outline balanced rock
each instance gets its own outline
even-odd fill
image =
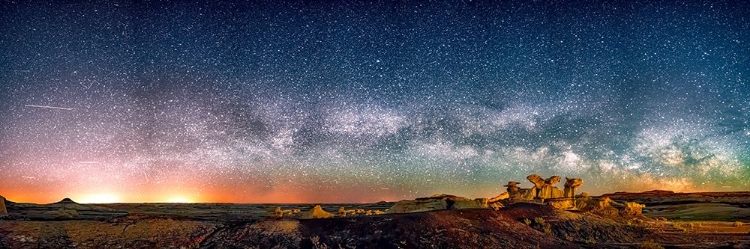
[[[7,210],[5,202],[5,198],[1,196],[0,197],[0,217],[8,216],[9,215]]]
[[[566,177],[566,181],[565,186],[562,197],[557,197],[546,199],[546,203],[558,209],[568,210],[571,209],[576,209],[578,205],[577,204],[575,198],[575,192],[584,182],[579,178],[570,178]],[[552,192],[557,191],[557,188],[554,188]],[[549,182],[555,182],[554,179]],[[556,178],[553,177],[549,179]],[[559,176],[557,179],[559,180]]]
[[[331,213],[324,211],[320,205],[316,205],[314,208],[307,213],[301,216],[301,218],[311,219],[330,218],[335,216]]]
[[[541,188],[539,188],[537,195],[538,198],[546,199],[563,197],[563,191],[556,187],[553,186],[561,181],[561,177],[559,176],[552,176],[551,178],[545,179]]]

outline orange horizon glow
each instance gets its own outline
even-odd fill
[[[328,197],[314,196],[302,197],[306,193],[278,191],[270,194],[260,196],[256,195],[237,196],[223,193],[214,195],[203,194],[199,195],[190,193],[180,194],[163,194],[148,196],[149,195],[127,194],[114,192],[108,193],[76,194],[67,196],[59,195],[32,195],[9,191],[5,193],[0,193],[7,200],[19,203],[27,203],[46,204],[58,202],[66,197],[78,203],[87,204],[130,203],[225,203],[248,204],[309,204],[313,203],[324,204],[347,203],[373,203],[381,201],[392,202],[407,199],[412,199],[423,196],[405,197],[397,197],[395,195],[359,196],[357,192]],[[658,190],[672,191],[679,193],[702,192],[732,192],[734,191],[708,190],[699,190],[688,191],[684,188],[669,189],[664,187]],[[617,192],[630,192],[635,193],[649,191],[657,189],[637,190],[628,188]],[[491,198],[498,194],[493,195],[468,197],[473,198]],[[579,189],[579,193],[588,191]],[[596,193],[592,195],[599,195],[604,193]]]

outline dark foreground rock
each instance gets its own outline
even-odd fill
[[[589,247],[593,248],[620,243],[635,245],[656,235],[645,227],[624,224],[604,217],[558,210],[549,206],[521,203],[497,211],[488,209],[453,210],[347,218],[313,219],[253,219],[205,221],[176,216],[131,214],[103,221],[87,220],[41,221],[0,221],[0,248],[115,248],[291,248],[386,248],[572,248]]]

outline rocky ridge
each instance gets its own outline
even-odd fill
[[[676,193],[672,191],[655,190],[637,193],[623,192],[618,192],[601,195],[608,197],[613,200],[620,201],[625,201],[636,202],[648,205],[669,204],[698,203],[721,203],[743,205],[750,207],[750,192],[707,192],[685,193]]]

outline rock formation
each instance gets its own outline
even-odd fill
[[[620,214],[635,216],[642,215],[642,210],[645,206],[645,205],[634,202],[625,202],[625,203],[624,207]]]
[[[527,175],[527,180],[528,180],[533,184],[536,189],[540,189],[544,186],[545,182],[543,178],[540,176],[536,174],[532,174],[528,176]]]
[[[9,215],[7,210],[5,202],[5,198],[1,196],[0,197],[0,217],[4,217]]]
[[[488,199],[486,198],[476,198],[478,199],[463,201],[456,201],[453,205],[452,209],[485,209],[489,207],[488,204]]]
[[[540,187],[537,193],[537,197],[543,199],[558,198],[563,197],[563,191],[556,187],[554,187],[554,185],[560,182],[561,178],[560,176],[553,176],[549,178],[544,180],[543,184],[541,188]],[[535,183],[535,188],[537,184],[538,183]]]
[[[583,182],[581,178],[570,178],[566,177],[566,181],[563,196],[566,197],[571,198],[575,198],[575,193],[577,189],[581,186],[582,186]]]
[[[563,191],[553,185],[559,183],[561,178],[558,176],[553,176],[547,179],[543,179],[540,175],[532,174],[526,177],[534,186],[530,189],[523,189],[518,186],[519,182],[511,181],[506,185],[504,185],[509,195],[509,199],[513,202],[522,201],[532,201],[536,199],[546,199],[563,197]]]
[[[282,208],[277,206],[273,212],[272,217],[278,218],[282,218],[285,215],[292,215],[300,213],[300,210],[298,209],[282,210]]]
[[[442,199],[418,199],[414,200],[403,200],[396,203],[388,209],[387,213],[403,213],[420,212],[424,212],[438,210],[443,210],[448,208],[448,205],[446,201]]]
[[[357,214],[356,210],[346,210],[345,207],[341,206],[340,207],[338,211],[338,216],[342,217],[353,216]]]
[[[504,192],[499,195],[488,199],[488,203],[492,203],[504,200],[511,198],[511,194],[510,196],[509,192]]]
[[[463,197],[459,197],[452,195],[439,194],[429,197],[416,198],[415,200],[403,200],[396,203],[390,208],[387,211],[387,213],[403,213],[422,212],[438,210],[453,209],[464,209],[485,208],[489,208],[489,200],[485,198],[480,198],[473,200]]]
[[[61,208],[56,211],[47,211],[43,213],[45,214],[53,217],[56,219],[71,219],[78,218],[80,214],[75,210],[73,209],[69,209]]]
[[[324,211],[320,205],[317,205],[307,213],[303,214],[300,218],[311,219],[330,218],[335,216],[331,213]]]
[[[563,197],[559,198],[555,198],[547,199],[547,203],[553,206],[558,209],[573,209],[577,208],[575,197],[575,192],[584,182],[579,178],[567,178],[566,176],[566,180],[565,187],[563,193]]]
[[[529,189],[523,189],[517,186],[520,182],[511,181],[506,185],[503,186],[507,187],[508,198],[513,202],[520,201],[533,200],[537,194],[537,190],[536,186]],[[542,178],[535,174],[527,177],[533,183],[537,178],[540,179]],[[493,202],[491,198],[491,203]]]

